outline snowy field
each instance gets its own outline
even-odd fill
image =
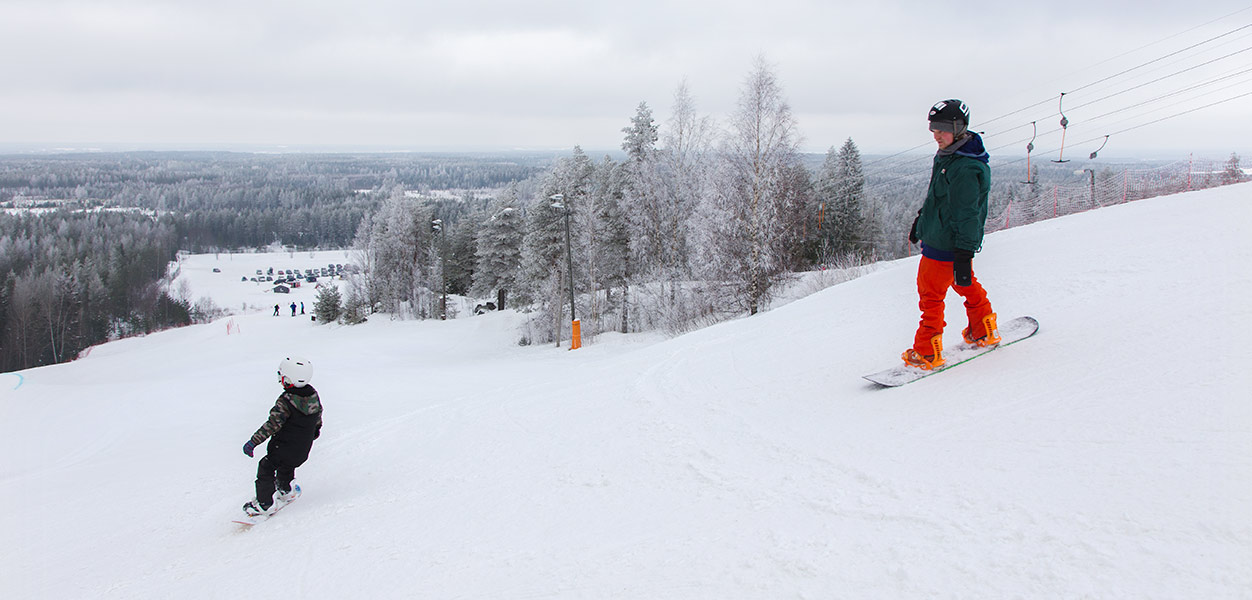
[[[218,322],[105,344],[74,363],[0,375],[0,597],[17,599],[316,598],[763,598],[1248,598],[1252,580],[1252,183],[1122,205],[990,235],[974,266],[1002,319],[1029,313],[1042,323],[1037,337],[900,389],[876,389],[860,376],[895,363],[917,324],[914,257],[776,309],[676,338],[607,335],[580,350],[517,346],[519,316],[509,312],[446,321],[392,322],[381,315],[360,326],[315,325],[305,318],[271,317],[273,302],[252,287],[261,310]],[[230,523],[251,493],[256,463],[239,450],[280,393],[274,369],[286,353],[311,358],[326,410],[324,432],[298,477],[305,494],[275,518],[248,531]],[[184,260],[193,296],[212,295],[223,308],[244,304],[241,255]],[[949,299],[949,344],[964,325],[955,293]],[[339,255],[310,257],[311,263],[347,262]]]
[[[276,282],[253,281],[259,271],[264,274],[276,273],[280,270],[297,270],[302,273],[309,269],[323,269],[331,265],[352,264],[351,252],[342,250],[320,251],[195,255],[182,257],[175,266],[178,276],[171,288],[174,296],[182,296],[194,303],[204,296],[211,299],[216,306],[233,314],[243,314],[260,311],[272,316],[275,303],[280,306],[280,313],[291,316],[290,306],[292,302],[305,304],[306,314],[311,314],[317,295],[316,285],[301,281],[299,288],[292,288],[285,294],[273,292]],[[326,284],[337,280],[332,277],[323,277],[319,274],[317,283]]]

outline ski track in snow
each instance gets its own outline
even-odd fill
[[[394,322],[379,314],[361,326],[322,325],[261,310],[235,316],[231,334],[221,321],[102,345],[77,362],[14,373],[0,388],[0,595],[15,598],[240,598],[264,587],[300,597],[561,598],[1239,598],[1252,588],[1252,378],[1241,357],[1252,334],[1252,208],[1246,184],[1117,206],[993,234],[974,263],[1002,319],[1029,314],[1042,323],[1037,336],[903,388],[881,390],[859,377],[895,362],[916,328],[915,258],[885,264],[861,277],[769,311],[676,337],[604,334],[580,350],[517,346],[519,314],[507,312],[447,321]],[[310,357],[326,408],[326,426],[299,478],[305,494],[279,515],[248,530],[229,523],[250,496],[256,464],[239,447],[262,422],[278,393],[273,367],[288,352]],[[181,267],[193,290],[212,295],[220,306],[273,306],[274,296],[238,276],[267,266],[300,268],[345,260],[341,251],[314,255],[190,257]],[[958,296],[951,294],[946,337],[958,340],[963,318]],[[313,291],[302,287],[283,299],[312,305]]]

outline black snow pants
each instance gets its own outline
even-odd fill
[[[256,483],[256,496],[262,508],[268,508],[272,503],[276,490],[290,491],[292,482],[295,476],[295,468],[300,465],[292,465],[280,459],[267,455],[259,461]]]

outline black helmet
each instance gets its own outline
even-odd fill
[[[966,104],[959,99],[947,99],[937,103],[930,109],[928,117],[930,130],[951,132],[958,137],[966,131],[970,121],[970,113]]]

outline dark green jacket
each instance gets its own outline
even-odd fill
[[[987,162],[989,158],[978,135],[972,132],[969,139],[953,153],[935,156],[927,196],[919,215],[917,233],[924,246],[946,252],[962,249],[974,252],[981,248],[988,209],[988,199],[990,187],[990,170]]]

